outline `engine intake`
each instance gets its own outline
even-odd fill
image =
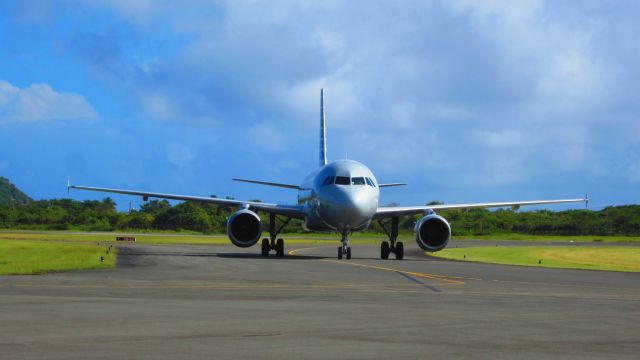
[[[416,235],[416,242],[424,251],[436,252],[446,247],[451,235],[451,229],[449,223],[442,217],[436,214],[432,214],[423,217],[417,222],[414,230]]]
[[[228,237],[234,245],[245,248],[253,246],[261,237],[263,230],[263,225],[261,220],[257,214],[247,209],[243,209],[234,213],[227,221],[227,229]]]

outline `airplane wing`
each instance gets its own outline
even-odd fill
[[[456,204],[429,205],[421,206],[399,207],[379,207],[374,217],[376,219],[388,217],[410,215],[425,213],[431,210],[460,209],[473,208],[484,208],[507,207],[507,206],[516,207],[527,205],[566,203],[583,202],[588,203],[589,198],[585,197],[580,199],[543,200],[526,201],[506,202],[482,203]]]
[[[72,185],[68,184],[68,189],[76,189],[103,192],[142,196],[145,201],[149,198],[155,198],[177,200],[205,202],[221,205],[225,205],[243,207],[247,207],[253,210],[277,214],[299,219],[304,219],[302,206],[294,205],[285,205],[246,201],[196,196],[170,194],[118,189],[94,187]]]

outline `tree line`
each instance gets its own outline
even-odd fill
[[[156,230],[189,231],[201,232],[207,234],[226,232],[226,221],[233,212],[238,210],[234,207],[195,202],[185,202],[174,205],[165,200],[154,200],[146,202],[137,210],[122,212],[116,211],[116,204],[110,197],[99,201],[90,200],[80,201],[69,199],[40,200],[22,204],[10,204],[0,205],[0,228],[9,229],[104,231]],[[586,209],[559,211],[540,210],[525,212],[501,209],[493,211],[484,209],[450,210],[437,212],[450,222],[454,235],[488,235],[500,233],[516,233],[546,235],[611,235],[640,236],[640,205],[627,205],[621,206],[609,207],[596,211]],[[407,233],[412,231],[415,223],[421,216],[403,217],[400,223],[400,231]],[[284,232],[301,232],[301,222],[294,219],[285,227]],[[374,221],[368,231],[382,232],[381,226]],[[260,214],[266,225],[268,219],[268,214]]]

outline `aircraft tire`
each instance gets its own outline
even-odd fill
[[[341,260],[343,256],[343,251],[342,247],[338,247],[338,259]]]
[[[270,247],[269,243],[269,239],[265,238],[263,238],[261,245],[261,254],[263,257],[267,257],[269,255]]]
[[[351,259],[351,247],[347,247],[346,255],[346,259],[349,260]]]
[[[381,244],[381,259],[388,259],[390,253],[390,249],[389,244],[387,241],[383,241]]]
[[[402,260],[404,256],[404,249],[403,242],[397,242],[396,245],[396,249],[395,253],[397,261],[398,260]]]
[[[278,257],[283,257],[284,255],[284,241],[282,238],[278,238],[276,242],[276,253]]]

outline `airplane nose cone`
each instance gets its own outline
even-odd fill
[[[376,201],[365,193],[358,193],[346,190],[333,192],[322,198],[322,205],[319,210],[322,217],[333,226],[339,228],[353,228],[368,222],[375,213]]]

